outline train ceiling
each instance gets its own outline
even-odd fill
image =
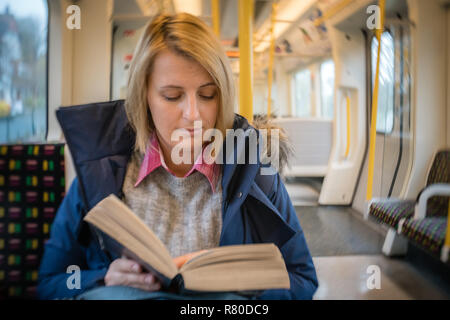
[[[324,24],[317,24],[316,20],[320,18],[327,9],[341,0],[279,0],[276,19],[280,21],[275,24],[274,31],[276,39],[276,56],[285,61],[289,68],[290,64],[298,64],[300,60],[306,63],[312,59],[331,55],[331,48],[327,30]],[[114,19],[147,18],[162,12],[175,13],[173,12],[187,11],[202,18],[206,23],[211,24],[211,0],[114,0]],[[265,0],[254,0],[254,34],[255,68],[259,68],[258,64],[266,65],[268,48],[270,41],[270,23],[272,2]],[[230,58],[238,57],[238,0],[220,0],[221,42],[229,53]]]

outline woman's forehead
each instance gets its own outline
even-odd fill
[[[174,53],[168,50],[165,50],[159,53],[155,59],[151,75],[151,81],[155,83],[159,87],[165,87],[169,86],[178,87],[185,87],[187,82],[192,85],[203,86],[214,82],[212,78],[205,68],[193,59]]]

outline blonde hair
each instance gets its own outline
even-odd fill
[[[148,141],[155,128],[147,100],[147,91],[153,64],[158,53],[165,49],[192,59],[199,63],[210,75],[218,88],[219,93],[218,112],[215,126],[225,137],[226,129],[232,128],[234,117],[235,89],[233,75],[228,60],[220,43],[210,28],[198,18],[185,12],[173,15],[159,15],[147,24],[134,52],[129,74],[127,95],[125,103],[126,113],[131,126],[136,133],[135,149],[144,154]]]

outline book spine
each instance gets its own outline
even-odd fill
[[[180,293],[184,292],[185,291],[184,284],[184,280],[181,274],[177,274],[171,281],[169,286],[168,289],[169,292]]]

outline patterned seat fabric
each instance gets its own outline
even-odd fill
[[[412,217],[414,213],[415,204],[415,200],[399,200],[397,201],[383,201],[373,202],[370,207],[370,214],[375,217],[377,221],[384,223],[396,229],[400,219]]]
[[[390,226],[390,227],[397,228],[399,220],[403,218],[408,219],[413,217],[414,211],[415,201],[409,200],[402,200],[394,201],[390,198],[389,201],[375,201],[371,204],[369,212],[375,219]],[[427,179],[427,186],[436,183],[450,183],[450,150],[442,150],[437,153],[435,157]],[[438,217],[447,216],[448,202],[449,197],[442,197],[437,196],[429,198],[427,205],[427,217]]]
[[[437,153],[432,166],[429,173],[427,181],[427,186],[437,183],[450,183],[450,150],[444,150]],[[434,196],[429,199],[427,205],[427,218],[429,216],[447,216],[449,199],[450,197],[440,196]]]
[[[45,241],[49,238],[49,233],[54,216],[64,196],[65,189],[64,158],[64,144],[30,144],[28,145],[7,145],[0,146],[0,299],[11,298],[34,298],[39,265]]]
[[[428,250],[437,255],[438,255],[440,250],[443,245],[445,237],[447,221],[446,217],[432,217],[428,218],[420,219],[416,220],[410,219],[405,221],[402,227],[401,233],[411,240],[415,242],[424,248]]]

